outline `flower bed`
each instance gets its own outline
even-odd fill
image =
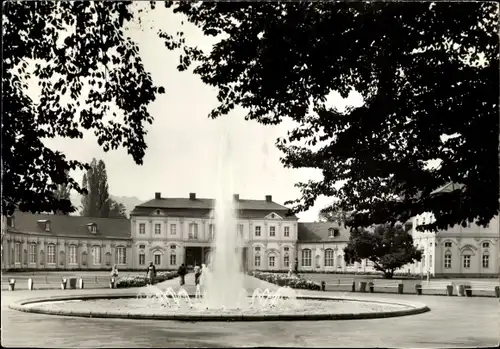
[[[116,283],[116,288],[140,287],[146,286],[147,282],[146,275],[133,275],[119,278]],[[176,271],[168,271],[164,272],[158,272],[154,280],[154,283],[162,282],[177,277],[178,275]]]
[[[321,290],[320,284],[314,282],[300,277],[296,275],[291,275],[291,276],[280,274],[275,273],[261,272],[254,271],[249,273],[250,275],[257,278],[283,287],[286,286],[296,289]]]

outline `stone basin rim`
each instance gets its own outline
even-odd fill
[[[137,320],[144,320],[185,321],[189,322],[204,321],[281,321],[304,321],[333,320],[354,320],[384,318],[422,314],[431,310],[425,304],[398,300],[394,302],[383,299],[373,299],[361,297],[347,297],[315,295],[305,295],[296,297],[299,299],[314,300],[335,301],[341,300],[405,306],[409,308],[398,310],[391,310],[376,312],[342,313],[313,314],[315,313],[299,314],[240,314],[236,313],[226,314],[188,314],[184,313],[180,314],[161,314],[152,312],[148,314],[112,311],[92,312],[33,308],[25,306],[30,304],[61,301],[82,300],[132,298],[136,298],[137,294],[98,294],[50,296],[26,299],[17,301],[9,305],[9,308],[18,311],[51,315],[93,318],[113,318]]]

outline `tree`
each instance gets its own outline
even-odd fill
[[[86,193],[68,173],[70,169],[88,169],[88,164],[73,160],[68,160],[63,153],[50,149],[43,143],[44,139],[57,137],[82,138],[84,130],[91,131],[96,135],[98,143],[106,151],[124,146],[137,164],[142,164],[146,146],[144,124],[154,121],[146,107],[165,89],[154,86],[151,76],[144,68],[137,45],[124,35],[124,26],[133,19],[132,2],[45,2],[7,1],[2,4],[3,17],[2,138],[2,215],[10,215],[16,209],[34,212],[72,212],[76,209],[67,200],[54,197],[54,191],[58,185],[65,185],[81,194]],[[34,101],[27,94],[29,78],[35,78],[41,88],[40,101]]]
[[[344,260],[347,262],[360,262],[363,260],[369,260],[373,262],[375,269],[384,273],[385,278],[392,278],[395,270],[407,264],[422,260],[422,252],[413,245],[413,239],[410,233],[405,232],[403,227],[399,224],[395,225],[385,224],[376,226],[373,232],[363,229],[353,229],[348,243],[344,250]]]
[[[322,209],[321,209],[318,215],[318,220],[321,222],[336,222],[340,224],[346,225],[350,219],[351,217],[350,213],[340,210],[334,211],[328,206]]]
[[[69,186],[62,184],[64,185],[57,185],[57,187],[55,191],[54,192],[54,197],[58,200],[65,200],[70,201],[70,191],[68,187]],[[56,214],[63,215],[67,215],[68,213],[69,212],[57,211],[56,210]]]
[[[121,203],[117,202],[113,199],[109,199],[110,205],[109,217],[112,218],[127,218],[126,207]]]
[[[81,215],[89,217],[101,217],[106,218],[110,216],[110,201],[105,164],[102,160],[97,161],[94,157],[89,168],[83,178],[82,183],[82,187],[86,189],[87,195],[82,196],[82,208]]]
[[[485,226],[499,211],[498,112],[499,79],[498,4],[489,2],[448,3],[359,2],[355,3],[302,2],[267,2],[253,3],[231,2],[167,2],[166,6],[183,15],[206,35],[221,38],[209,52],[203,52],[186,44],[183,36],[177,39],[163,33],[168,45],[173,39],[183,48],[179,70],[185,70],[193,63],[195,73],[207,84],[218,88],[218,105],[208,116],[214,118],[227,114],[236,107],[245,108],[247,120],[255,120],[264,124],[279,124],[286,116],[299,125],[276,143],[284,153],[283,164],[291,168],[309,167],[321,170],[324,179],[297,184],[302,194],[300,199],[292,201],[294,213],[311,208],[319,195],[338,198],[331,210],[353,211],[352,227],[367,227],[378,223],[407,221],[410,217],[426,212],[432,212],[437,220],[418,229],[440,229],[474,220]],[[345,98],[353,89],[363,96],[364,106],[340,111],[328,105],[327,96],[334,90]],[[433,196],[434,190],[450,182],[463,184],[462,189]],[[440,164],[430,168],[427,162],[435,158]]]

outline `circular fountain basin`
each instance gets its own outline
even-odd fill
[[[250,296],[247,304],[243,304],[241,309],[208,309],[196,303],[191,306],[185,302],[180,303],[180,306],[164,306],[148,299],[138,298],[134,295],[125,295],[104,295],[64,296],[20,301],[11,305],[11,308],[19,311],[57,315],[84,317],[142,319],[192,321],[275,321],[298,320],[333,320],[364,319],[394,317],[424,313],[430,310],[426,305],[401,301],[393,302],[386,300],[364,299],[360,297],[353,298],[349,297],[342,298],[326,296],[301,296],[296,298],[300,303],[300,307],[287,308],[279,307],[272,307],[263,309],[250,307]]]

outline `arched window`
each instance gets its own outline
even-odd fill
[[[88,264],[88,255],[86,251],[83,251],[82,254],[82,265],[84,265],[84,266]]]
[[[77,263],[77,245],[73,244],[69,246],[69,259],[68,261],[69,265],[76,265]]]
[[[91,251],[92,253],[92,260],[94,265],[100,265],[101,263],[101,247],[96,245],[94,246],[93,246]]]
[[[302,259],[301,263],[303,267],[311,267],[312,265],[312,251],[309,249],[303,249],[301,259]]]
[[[471,267],[471,255],[469,251],[464,251],[463,256],[462,254],[463,268],[468,269]]]
[[[29,246],[29,263],[32,264],[36,264],[37,262],[37,244],[35,243],[31,243]]]
[[[449,269],[451,268],[452,260],[452,256],[451,252],[446,252],[444,258],[444,267],[445,269]]]
[[[261,257],[259,253],[256,253],[254,257],[254,263],[255,267],[260,267],[261,265]]]
[[[48,245],[47,246],[47,264],[55,264],[56,262],[56,249],[54,244],[50,244]]]
[[[119,246],[115,248],[115,264],[120,265],[126,265],[126,247],[122,246]]]
[[[175,266],[177,264],[176,253],[176,245],[171,245],[170,248],[170,261],[169,261],[171,266]]]
[[[274,254],[270,254],[268,257],[268,264],[269,268],[274,268],[276,265],[276,256]]]
[[[65,264],[65,253],[64,251],[60,251],[59,254],[59,264],[60,266],[64,266]]]
[[[333,267],[334,265],[334,253],[333,249],[329,248],[325,250],[324,261],[325,268],[326,267]]]
[[[110,252],[106,252],[105,255],[105,262],[106,266],[110,266],[111,264],[111,254]]]

